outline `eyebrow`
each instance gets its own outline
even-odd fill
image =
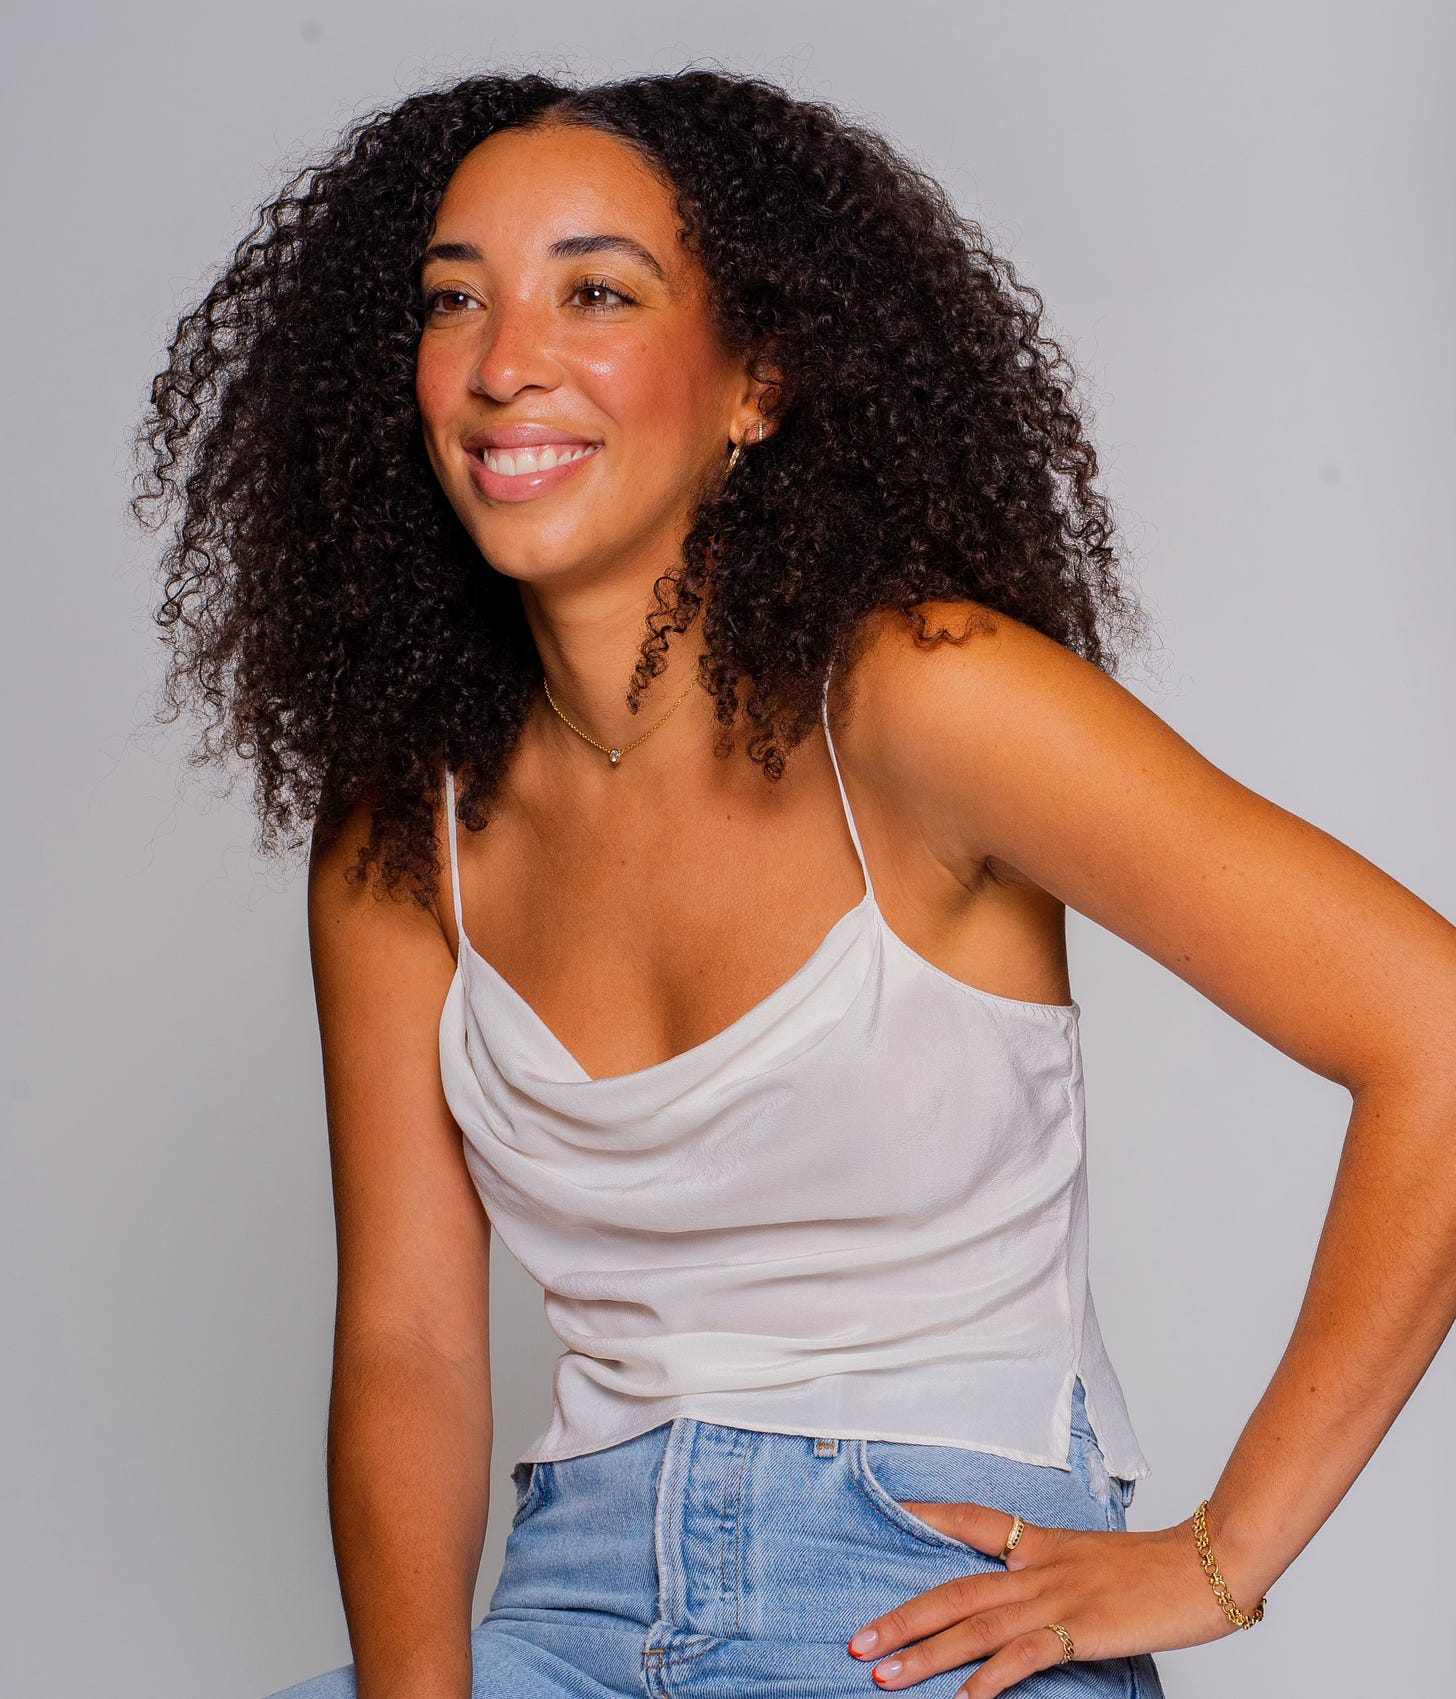
[[[667,275],[655,256],[641,243],[626,235],[606,233],[567,236],[554,242],[547,251],[551,258],[568,258],[585,256],[603,252],[618,252],[635,259],[662,283],[668,284]],[[443,242],[433,244],[424,251],[420,266],[432,261],[467,263],[483,263],[484,255],[475,244],[468,242]]]

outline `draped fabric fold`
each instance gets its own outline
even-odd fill
[[[1133,1480],[1149,1473],[1102,1339],[1088,1282],[1085,1121],[1078,1007],[1007,999],[961,983],[915,954],[883,921],[835,755],[835,775],[867,889],[793,976],[728,1028],[668,1061],[620,1076],[591,1079],[530,1006],[471,946],[460,918],[453,775],[447,774],[450,849],[460,955],[439,1023],[441,1077],[474,1182],[496,1232],[543,1289],[548,1321],[565,1348],[556,1365],[550,1423],[518,1461],[555,1460],[622,1441],[680,1414],[761,1430],[951,1444],[1068,1469],[1075,1379],[1111,1474]]]

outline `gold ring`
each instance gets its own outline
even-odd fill
[[[1013,1513],[1011,1530],[1006,1543],[999,1555],[1001,1561],[1005,1561],[1018,1544],[1026,1525],[1022,1518],[1017,1514]]]
[[[1074,1649],[1071,1637],[1062,1625],[1055,1623],[1045,1625],[1056,1633],[1063,1645],[1063,1658],[1059,1661],[1064,1662],[1072,1660],[1074,1655]]]

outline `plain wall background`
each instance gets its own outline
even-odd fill
[[[1453,658],[1456,648],[1454,11],[1438,0],[1371,7],[1292,0],[1199,7],[1139,3],[827,4],[469,6],[147,0],[117,8],[15,11],[4,26],[7,388],[4,669],[8,809],[3,1186],[0,1195],[5,1351],[0,1686],[7,1699],[252,1699],[348,1660],[323,1493],[335,1250],[301,870],[255,856],[247,776],[226,799],[181,767],[190,729],[147,729],[162,657],[151,630],[153,543],[126,526],[129,434],[172,328],[290,169],[319,154],[351,117],[457,75],[541,67],[597,79],[700,62],[763,73],[878,125],[937,174],[1046,298],[1048,323],[1079,369],[1125,546],[1165,647],[1124,682],[1222,768],[1352,845],[1447,915],[1456,914]],[[1084,1011],[1091,1161],[1092,1277],[1104,1329],[1152,1468],[1130,1513],[1134,1528],[1181,1520],[1209,1490],[1288,1340],[1332,1183],[1350,1102],[1122,941],[1071,915],[1072,985]],[[1441,1691],[1447,1686],[1456,1375],[1449,1341],[1361,1478],[1273,1592],[1256,1631],[1158,1657],[1171,1698]],[[483,1613],[509,1522],[509,1463],[544,1422],[555,1353],[537,1288],[495,1243],[496,1429],[492,1525],[476,1605]]]

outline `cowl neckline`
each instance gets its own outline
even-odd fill
[[[842,807],[865,883],[864,896],[832,925],[807,959],[783,982],[717,1033],[663,1060],[620,1074],[591,1076],[534,1007],[473,945],[464,923],[460,892],[453,770],[446,768],[446,791],[451,872],[458,947],[456,968],[444,1014],[463,1004],[466,1047],[473,1069],[493,1074],[500,1088],[522,1108],[534,1102],[538,1109],[597,1126],[674,1107],[684,1110],[706,1093],[719,1099],[811,1049],[835,1028],[854,1005],[884,947],[877,901],[829,728],[827,679],[823,695],[823,726]]]
[[[726,1027],[682,1052],[626,1073],[591,1077],[531,1005],[466,941],[461,951],[452,988],[464,1005],[467,1051],[478,1076],[487,1069],[508,1094],[573,1121],[596,1125],[676,1109],[685,1112],[703,1093],[721,1099],[748,1087],[812,1048],[838,1026],[864,987],[879,950],[873,894],[869,892],[832,926],[808,959],[790,977]]]

